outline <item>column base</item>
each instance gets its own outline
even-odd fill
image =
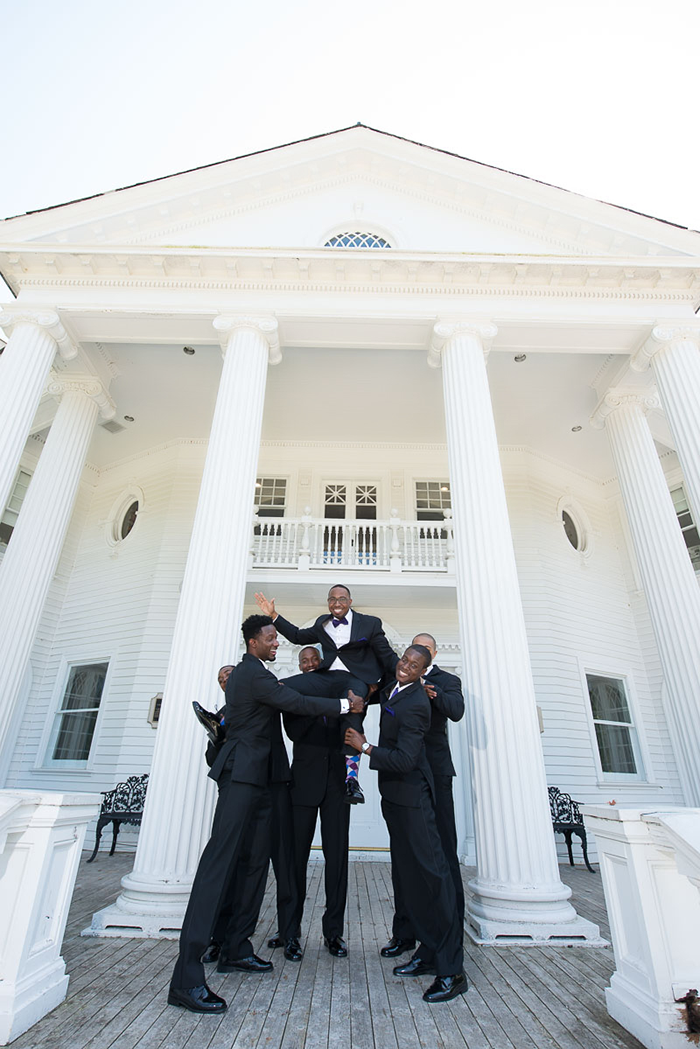
[[[90,926],[80,932],[82,937],[110,938],[139,938],[178,939],[184,916],[184,909],[178,913],[162,914],[149,914],[135,915],[121,910],[114,904],[95,913]]]
[[[178,939],[189,898],[192,882],[168,882],[156,879],[148,880],[132,873],[122,879],[123,891],[114,903],[94,914],[90,926],[80,934],[86,937],[159,938]]]
[[[601,937],[599,929],[595,924],[578,916],[569,922],[549,923],[530,921],[495,920],[481,918],[467,912],[465,923],[465,932],[475,944],[491,946],[555,946],[568,947],[573,946],[606,947],[610,943]]]
[[[8,981],[0,990],[0,1046],[12,1042],[65,1000],[69,981],[63,961],[60,957],[52,964],[15,983]]]
[[[605,990],[607,1009],[610,1015],[648,1049],[687,1049],[693,1037],[688,1031],[687,1022],[683,1015],[685,1011],[684,1007],[673,1002],[662,1003],[652,995],[645,994],[637,987],[616,972],[612,977],[610,987]]]
[[[579,916],[568,900],[571,894],[570,888],[559,881],[536,889],[488,885],[474,878],[469,884],[465,923],[466,932],[473,941],[482,945],[561,946],[608,946],[608,942],[601,937],[598,926]]]

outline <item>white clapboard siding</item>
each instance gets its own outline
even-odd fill
[[[87,471],[32,655],[34,675],[31,694],[10,770],[8,786],[105,791],[130,774],[149,771],[155,734],[147,719],[151,697],[162,691],[206,448],[204,441],[175,441],[99,473]],[[682,799],[661,702],[661,673],[643,595],[638,592],[620,508],[609,486],[519,448],[501,451],[538,703],[544,718],[543,744],[548,780],[582,801],[676,802]],[[321,489],[321,479],[350,477],[377,483],[385,501],[379,513],[412,518],[414,479],[447,477],[444,449],[437,446],[420,449],[397,446],[355,448],[262,445],[260,474],[289,478],[288,512],[301,513]],[[582,665],[603,673],[621,673],[633,682],[638,726],[653,783],[608,784],[597,775]],[[89,767],[83,771],[37,768],[57,697],[56,680],[67,660],[110,659],[110,672]],[[381,616],[397,648],[422,629],[436,635],[447,667],[463,667],[454,589],[449,587],[424,599],[419,585],[403,592],[402,600],[377,600],[377,587],[392,587],[389,573],[373,583],[371,608],[356,597],[357,607]],[[132,534],[115,549],[105,542],[105,525],[115,501],[133,484],[144,490],[145,504]],[[583,557],[568,544],[557,507],[564,495],[573,500],[586,517],[592,534],[591,556]],[[305,623],[321,610],[308,605],[305,587],[283,609],[292,621]],[[463,793],[468,793],[468,771],[459,769]],[[212,679],[212,704],[219,697]]]

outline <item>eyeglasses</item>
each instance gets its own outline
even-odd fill
[[[338,604],[336,603],[345,604],[350,604],[350,597],[331,597],[329,596],[328,600],[328,604]]]

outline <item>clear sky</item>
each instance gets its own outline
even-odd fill
[[[700,0],[402,0],[313,0],[253,2],[237,0],[2,0],[3,161],[0,170],[0,218],[347,126],[359,122],[700,230],[698,121]]]

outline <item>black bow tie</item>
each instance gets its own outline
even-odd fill
[[[343,617],[339,619],[333,618],[332,620],[332,624],[334,628],[342,624],[347,625],[348,621],[346,617]]]

